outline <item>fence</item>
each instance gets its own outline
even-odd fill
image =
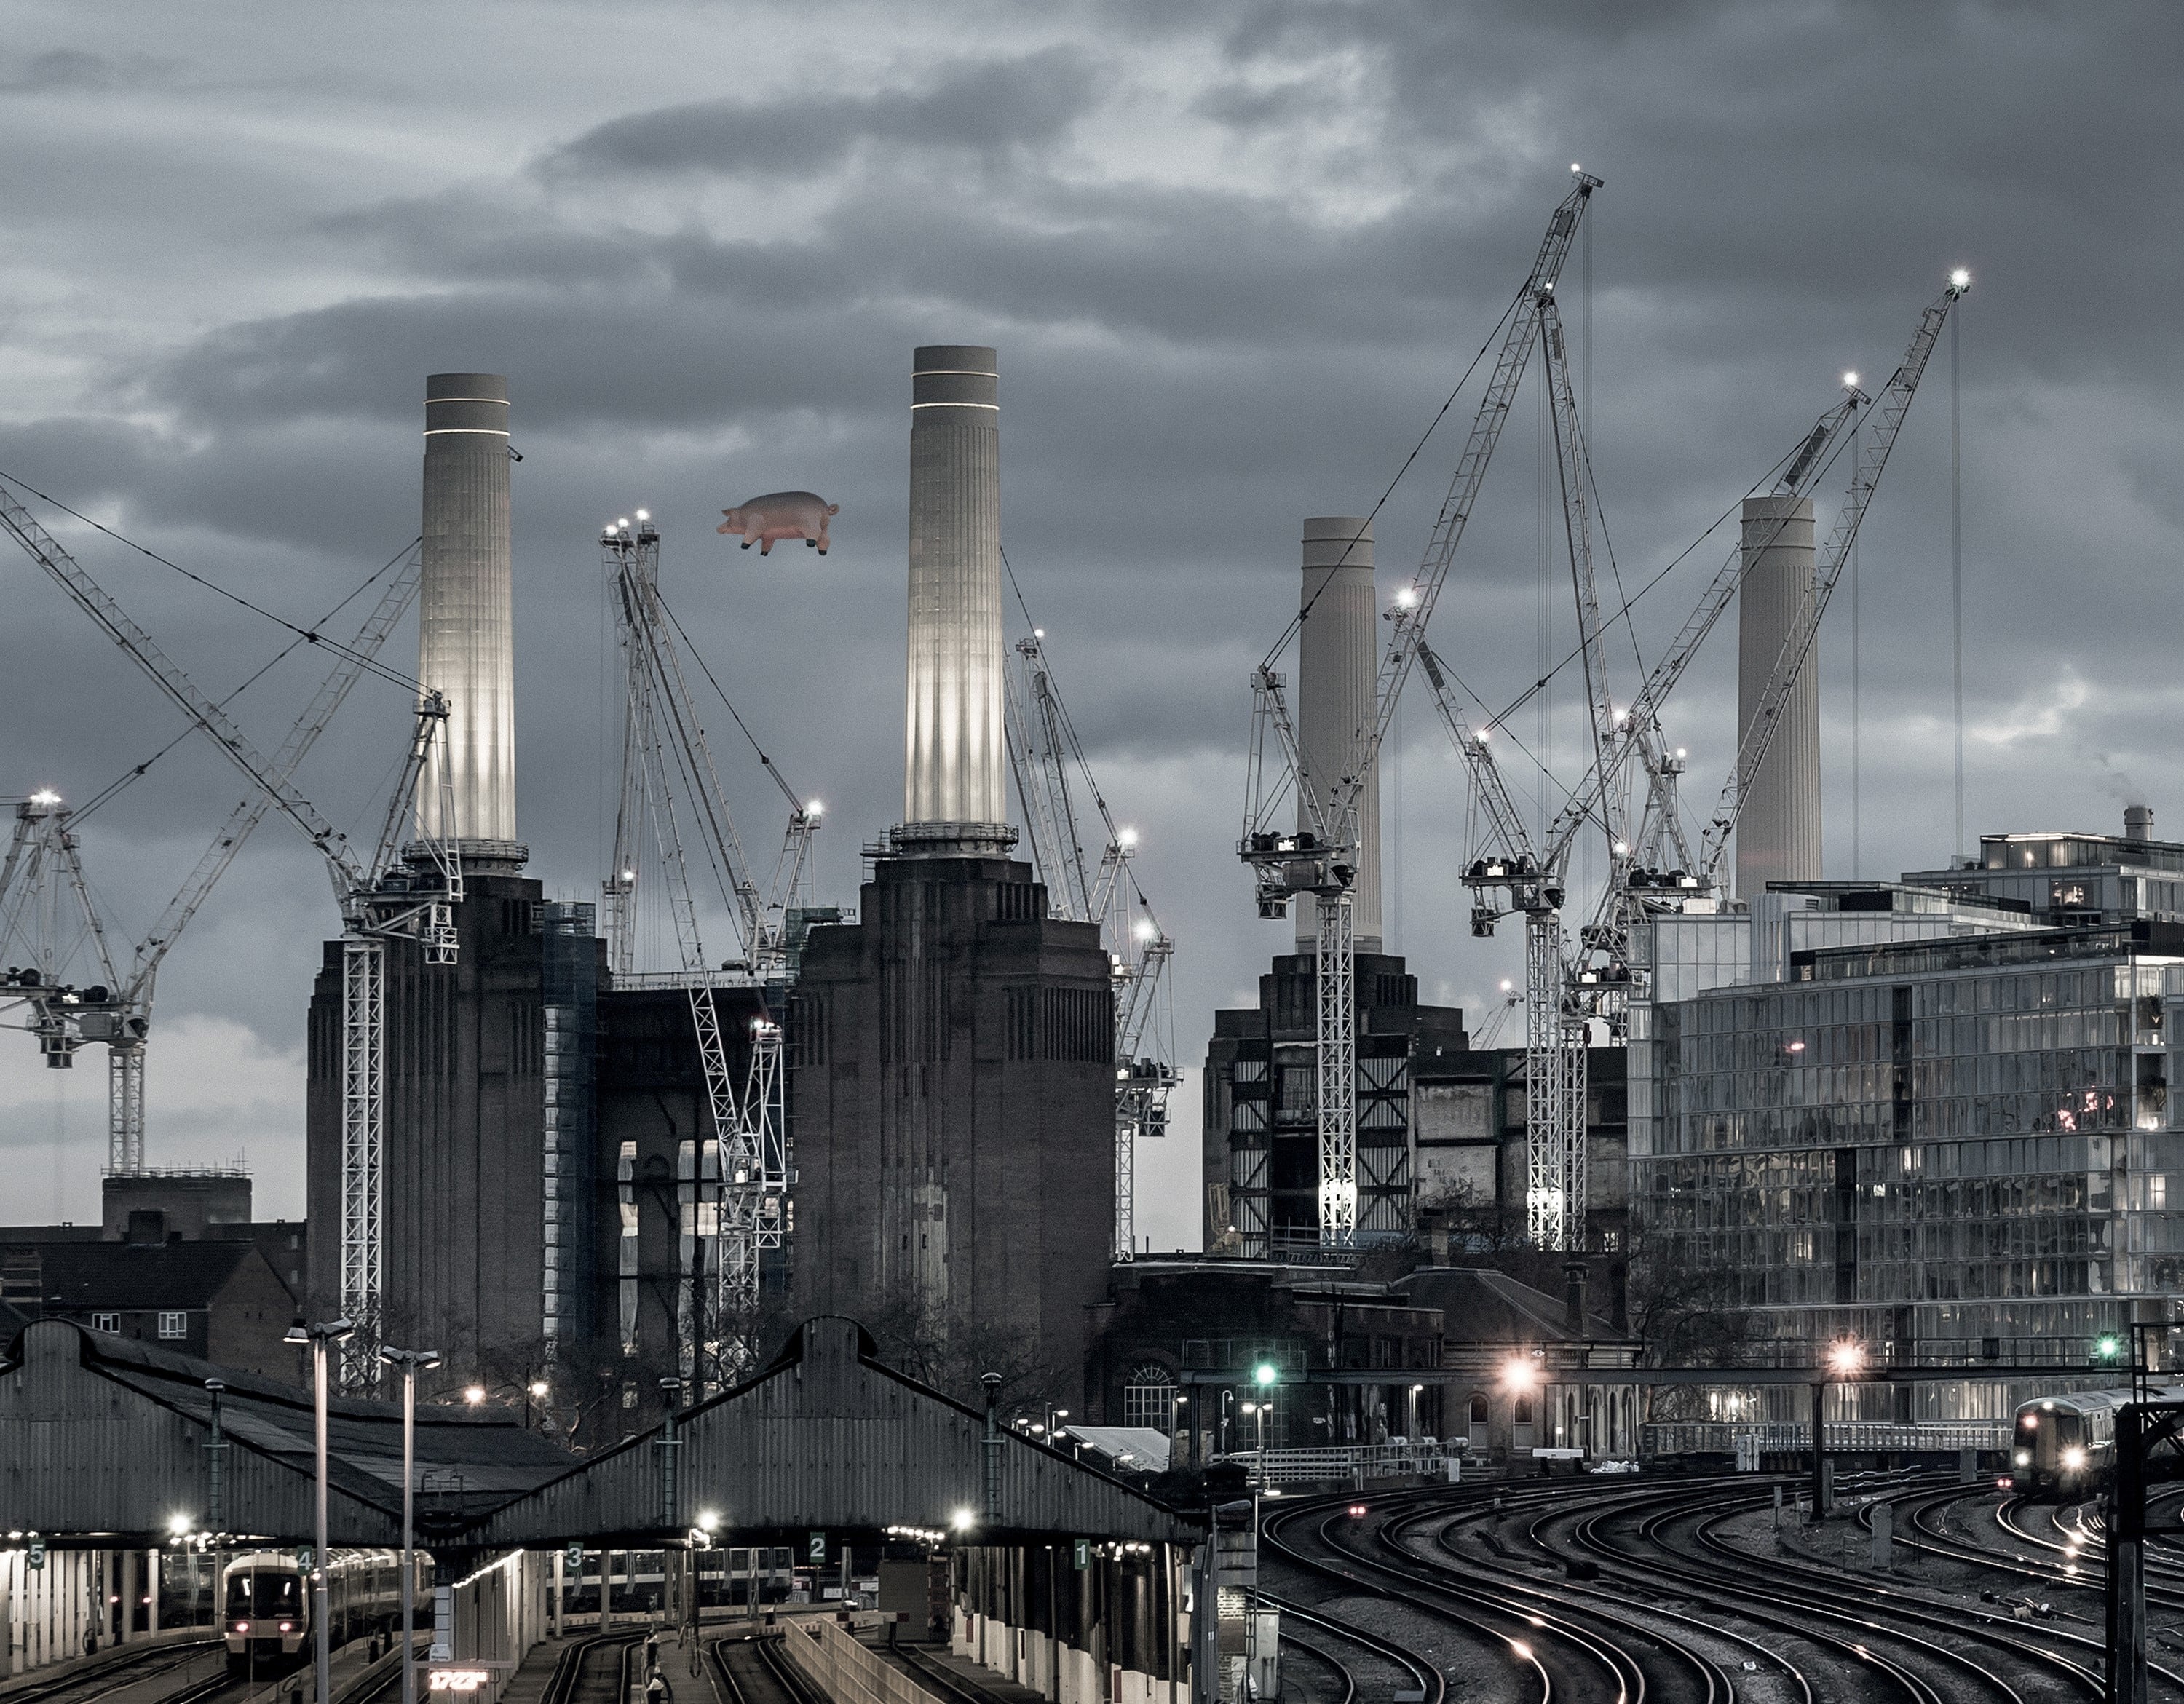
[[[783,1638],[783,1651],[788,1660],[822,1696],[838,1704],[933,1704],[930,1694],[909,1675],[883,1662],[832,1619],[814,1619],[791,1623]]]
[[[2010,1423],[1995,1422],[1926,1423],[1831,1422],[1825,1426],[1825,1439],[1829,1451],[1845,1452],[2003,1451],[2009,1446]],[[1758,1451],[1765,1453],[1810,1451],[1810,1424],[1796,1423],[1657,1422],[1641,1427],[1645,1453],[1650,1456],[1691,1454],[1736,1455],[1740,1441],[1756,1439]]]
[[[1254,1483],[1273,1485],[1378,1478],[1420,1476],[1445,1477],[1449,1462],[1461,1459],[1468,1448],[1468,1439],[1423,1439],[1384,1444],[1232,1452],[1223,1460],[1243,1467]]]

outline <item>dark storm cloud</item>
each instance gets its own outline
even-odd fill
[[[62,150],[33,99],[0,101],[0,136],[25,168],[0,462],[297,619],[343,596],[415,527],[420,378],[442,369],[506,370],[516,399],[520,750],[526,831],[549,893],[593,894],[611,682],[593,546],[599,519],[644,501],[668,526],[670,595],[786,774],[827,800],[826,896],[850,898],[858,842],[893,820],[899,794],[904,415],[911,346],[962,338],[1000,346],[1009,552],[1109,797],[1146,833],[1139,871],[1174,934],[1183,1055],[1286,933],[1254,924],[1233,854],[1251,671],[1295,599],[1297,519],[1371,507],[1494,324],[1576,159],[1608,181],[1594,206],[1591,423],[1615,563],[1635,587],[1723,513],[1830,402],[1843,367],[1886,372],[1950,264],[1979,273],[1964,315],[1970,812],[1975,826],[2105,825],[2122,791],[2180,794],[2166,639],[2178,621],[2177,197],[2166,170],[2184,28],[2150,3],[2065,11],[1999,4],[1228,4],[942,11],[920,22],[851,5],[645,16],[659,72],[621,86],[598,75],[627,37],[626,16],[476,13],[437,58],[354,40],[181,35],[164,18],[25,34],[14,92],[82,92]],[[1936,365],[1866,528],[1864,563],[1864,871],[1939,863],[1947,832],[1947,398]],[[0,639],[11,745],[78,797],[170,732],[171,715],[23,567]],[[329,912],[314,861],[269,826],[166,976],[168,1010],[230,1015],[287,1050]],[[1540,432],[1531,391],[1521,397],[1435,625],[1437,646],[1483,698],[1507,703],[1539,669]],[[1422,699],[1405,709],[1406,947],[1430,994],[1475,1000],[1517,967],[1508,942],[1471,943],[1452,877],[1464,810],[1444,740]],[[153,912],[232,791],[214,756],[186,750],[95,821],[92,849],[130,904]],[[86,556],[193,671],[232,683],[281,642],[162,571],[87,546]],[[844,506],[830,559],[742,556],[710,534],[718,508],[755,490],[810,484]],[[362,821],[403,732],[391,688],[331,732],[308,785]],[[1377,527],[1384,587],[1416,565],[1469,414],[1466,398],[1396,491]],[[1693,810],[1712,803],[1735,688],[1721,640],[1680,691],[1670,733],[1693,748]],[[1831,874],[1846,872],[1843,593],[1824,651]],[[1719,559],[1710,547],[1646,598],[1636,625],[1651,656]],[[307,697],[319,663],[292,661],[245,702],[265,743]],[[731,782],[754,845],[776,833],[772,794],[742,749]],[[438,77],[491,69],[472,129]],[[1568,587],[1550,576],[1551,655],[1568,648]]]
[[[1099,76],[1094,63],[1078,50],[1056,48],[1020,58],[996,58],[953,70],[920,86],[859,97],[826,92],[823,75],[809,80],[795,92],[761,102],[724,99],[640,114],[597,126],[544,157],[538,169],[546,175],[605,173],[644,176],[699,174],[799,179],[825,172],[864,147],[961,151],[982,155],[1049,148],[1064,136],[1090,102]]]

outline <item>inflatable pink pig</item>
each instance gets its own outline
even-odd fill
[[[773,493],[753,498],[738,507],[723,510],[725,520],[717,530],[720,534],[741,534],[744,549],[760,543],[762,555],[769,555],[773,542],[801,538],[824,555],[829,549],[828,525],[830,517],[838,513],[838,505],[829,504],[811,492],[795,491]]]

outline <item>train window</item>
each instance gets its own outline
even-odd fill
[[[298,1574],[261,1572],[233,1575],[230,1580],[228,1614],[261,1617],[294,1616],[301,1605]]]

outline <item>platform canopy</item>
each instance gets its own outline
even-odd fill
[[[18,1335],[0,1369],[0,1530],[36,1531],[54,1540],[77,1535],[164,1540],[181,1522],[191,1529],[304,1543],[313,1532],[314,1408],[310,1392],[59,1320],[32,1323]],[[564,1473],[577,1459],[522,1427],[510,1412],[426,1405],[419,1408],[415,1436],[421,1484],[416,1523],[422,1543],[460,1534],[503,1503]],[[329,1540],[339,1546],[377,1547],[400,1542],[401,1410],[393,1403],[335,1398],[330,1402]],[[215,1506],[210,1379],[222,1382],[218,1509]]]
[[[586,1458],[558,1449],[506,1411],[425,1405],[417,1411],[418,1541],[435,1550],[565,1545],[638,1549],[682,1538],[710,1513],[724,1543],[740,1534],[868,1533],[911,1527],[983,1543],[1081,1536],[1119,1541],[1195,1543],[1204,1527],[1117,1477],[1005,1429],[989,1445],[986,1416],[880,1364],[872,1338],[851,1320],[826,1316],[805,1323],[760,1375],[615,1448]],[[0,1366],[0,1531],[36,1531],[51,1540],[164,1541],[180,1522],[191,1530],[303,1543],[312,1534],[313,1405],[309,1392],[59,1320],[25,1327]],[[400,1541],[401,1412],[393,1404],[335,1398],[330,1405],[329,1538],[335,1545],[377,1548]],[[217,1507],[214,1504],[212,1378],[222,1381]]]
[[[880,1363],[872,1339],[848,1318],[825,1315],[806,1322],[760,1375],[680,1415],[673,1423],[603,1453],[498,1511],[481,1525],[476,1541],[491,1545],[583,1542],[636,1545],[686,1533],[710,1516],[721,1540],[823,1529],[839,1534],[879,1533],[891,1527],[950,1531],[956,1539],[987,1544],[1080,1537],[1129,1542],[1195,1544],[1205,1522],[1171,1508],[1128,1482],[1004,1428],[989,1440],[987,1417]]]

